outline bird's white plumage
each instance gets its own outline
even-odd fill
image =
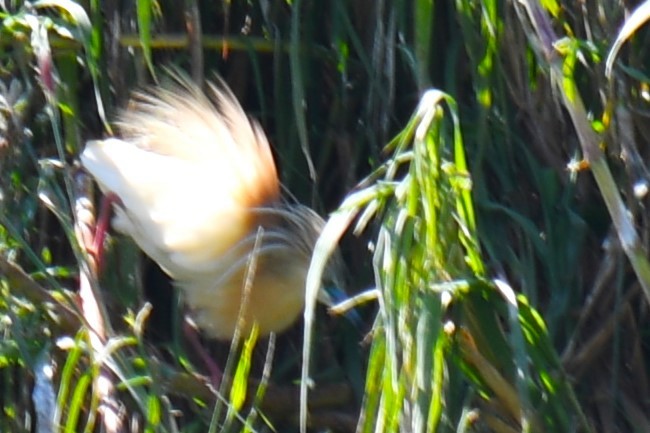
[[[164,267],[177,279],[186,272],[198,272],[210,269],[214,260],[243,236],[244,227],[239,224],[218,224],[217,221],[247,221],[247,209],[237,205],[235,198],[225,189],[215,187],[219,182],[214,169],[203,163],[194,163],[143,149],[128,142],[116,139],[89,142],[82,156],[83,165],[95,178],[104,190],[115,193],[123,204],[117,208],[113,227],[133,237],[147,253]]]
[[[194,87],[185,86],[139,95],[132,110],[123,113],[120,125],[124,138],[89,142],[81,157],[82,163],[104,189],[117,194],[123,205],[113,226],[138,240],[144,250],[169,271],[177,279],[187,272],[203,271],[213,268],[214,261],[244,235],[250,218],[250,209],[279,199],[279,188],[275,168],[267,141],[257,125],[250,122],[230,92],[216,87],[211,88],[217,107]]]

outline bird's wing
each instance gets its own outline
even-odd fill
[[[177,278],[182,278],[183,274],[206,270],[225,252],[255,227],[255,209],[279,201],[279,183],[269,144],[259,126],[249,120],[230,91],[225,88],[211,86],[212,101],[199,90],[188,84],[176,87],[139,94],[121,117],[120,130],[124,138],[89,142],[81,157],[82,163],[104,189],[115,193],[121,200],[123,208],[121,228],[134,238],[143,249]]]
[[[236,98],[223,82],[219,85],[209,84],[209,97],[198,88],[182,78],[177,77],[178,84],[167,88],[158,88],[147,93],[136,94],[128,109],[121,114],[119,125],[124,137],[138,146],[157,153],[187,160],[192,163],[207,163],[220,172],[213,175],[228,188],[230,195],[244,207],[255,207],[279,200],[279,182],[270,147],[265,135],[257,123],[247,117]]]

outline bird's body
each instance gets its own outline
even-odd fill
[[[89,142],[81,156],[82,163],[105,192],[111,192],[119,198],[113,225],[119,231],[131,236],[144,252],[159,264],[180,286],[199,326],[216,339],[230,339],[237,326],[243,299],[247,298],[241,331],[248,332],[256,321],[262,334],[284,330],[295,320],[303,308],[306,276],[312,252],[324,221],[306,206],[286,204],[280,197],[280,185],[268,141],[259,126],[248,119],[232,93],[224,86],[210,86],[210,99],[194,85],[184,84],[137,95],[129,108],[122,114],[119,125],[121,137]]]

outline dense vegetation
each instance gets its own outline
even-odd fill
[[[646,23],[650,6],[608,1],[398,1],[368,0],[223,2],[18,0],[0,4],[0,331],[0,432],[160,431],[171,432],[238,431],[348,431],[650,432],[647,330],[650,285],[647,154],[650,83]],[[87,252],[98,195],[77,162],[85,141],[111,135],[116,112],[127,104],[131,90],[166,80],[167,68],[185,71],[198,82],[220,75],[270,137],[283,184],[294,198],[331,217],[311,267],[315,282],[325,253],[338,244],[349,270],[347,292],[358,297],[359,324],[319,309],[288,332],[270,339],[248,338],[228,344],[203,341],[228,373],[218,392],[210,388],[205,366],[181,333],[184,309],[169,281],[129,240],[114,234],[107,243],[107,262],[99,269]]]

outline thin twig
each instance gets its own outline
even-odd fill
[[[87,254],[87,266],[80,266],[80,277],[79,296],[81,300],[83,314],[89,325],[89,336],[91,346],[95,355],[103,353],[107,336],[105,317],[92,285],[97,282],[98,264],[92,254]],[[95,220],[93,207],[90,199],[91,183],[89,177],[84,173],[78,172],[74,179],[74,192],[75,232],[81,248],[86,252],[91,251],[94,244],[94,236],[93,229]],[[98,409],[102,417],[104,431],[111,433],[117,433],[124,430],[123,423],[119,408],[119,404],[114,397],[114,390],[113,377],[109,370],[106,366],[101,366],[99,374],[95,379],[94,389],[101,403]]]
[[[191,71],[194,82],[198,85],[202,85],[204,80],[204,64],[202,40],[202,31],[199,7],[196,0],[186,0],[185,20],[189,47],[191,58]]]

